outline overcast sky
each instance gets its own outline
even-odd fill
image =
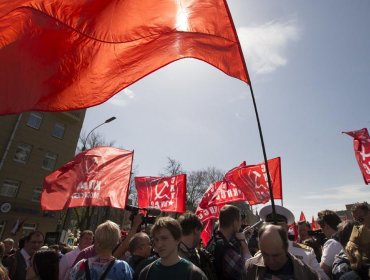
[[[352,138],[340,132],[370,127],[370,0],[347,1],[343,0],[313,1],[272,1],[228,0],[229,6],[242,46],[259,110],[268,158],[280,156],[282,160],[282,170],[284,205],[293,211],[297,220],[302,209],[309,220],[320,210],[327,209],[338,210],[345,209],[345,204],[368,200],[370,193],[370,186],[365,186],[354,155]],[[148,76],[124,90],[108,101],[87,111],[83,131],[87,132],[106,119],[116,115],[117,120],[99,128],[99,132],[109,141],[114,140],[119,147],[135,151],[135,162],[140,176],[156,176],[162,172],[168,157],[179,160],[187,171],[197,170],[213,166],[225,171],[234,167],[244,160],[249,164],[261,163],[263,158],[249,87],[244,83],[227,75],[205,63],[194,59],[184,59],[171,64]]]

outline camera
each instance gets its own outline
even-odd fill
[[[310,230],[308,231],[308,235],[314,238],[320,245],[324,245],[324,244],[327,240],[326,236],[325,235],[322,231],[323,230],[319,229],[317,230]]]
[[[141,225],[147,226],[147,224],[154,224],[156,219],[161,213],[160,209],[156,208],[141,208],[129,205],[126,205],[125,210],[127,210],[131,212],[131,214],[129,218],[131,222],[132,223],[135,216],[139,214],[139,211],[141,211],[145,213],[144,217],[143,215],[143,220]]]

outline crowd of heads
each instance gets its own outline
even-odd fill
[[[294,255],[291,248],[292,239],[288,232],[288,225],[295,221],[293,214],[286,208],[276,205],[276,210],[274,214],[271,206],[262,208],[259,214],[264,223],[250,231],[246,230],[242,223],[240,209],[232,205],[225,205],[221,209],[212,237],[208,244],[202,244],[201,235],[204,225],[194,213],[188,212],[176,217],[164,216],[158,217],[153,225],[149,228],[142,228],[142,223],[136,223],[124,239],[119,225],[109,220],[99,225],[94,232],[88,230],[81,232],[77,249],[82,252],[92,248],[93,256],[109,256],[128,261],[131,267],[133,279],[137,279],[144,268],[151,261],[159,259],[163,265],[169,265],[181,258],[186,258],[201,268],[208,279],[223,279],[222,273],[217,266],[218,250],[217,236],[222,237],[226,243],[222,243],[226,252],[231,249],[238,253],[243,263],[240,274],[246,276],[252,270],[254,258],[262,260],[264,265],[273,275],[286,266]],[[370,267],[370,211],[367,203],[356,203],[352,209],[353,220],[342,221],[335,211],[327,210],[318,211],[316,222],[321,229],[313,231],[310,223],[306,221],[297,222],[298,241],[308,246],[320,265],[315,273],[320,274],[319,269],[323,269],[329,278],[335,275],[337,256],[341,254],[347,263],[349,271],[359,273],[366,267]],[[13,239],[7,238],[0,242],[0,279],[6,279],[7,275],[21,280],[24,275],[28,279],[61,279],[60,268],[61,259],[74,249],[60,244],[44,246],[44,233],[37,231],[33,231],[19,241],[17,251]],[[12,271],[9,267],[10,260],[21,250],[31,257],[25,275]],[[341,245],[334,245],[342,250],[336,253],[329,265],[326,261],[329,257],[325,247],[331,246],[334,241]],[[208,260],[209,270],[204,264],[204,256],[209,256]],[[66,270],[67,280],[73,268],[73,265]],[[246,247],[242,244],[244,239],[248,242]],[[257,244],[259,248],[253,248],[252,244]],[[82,259],[76,258],[75,265]],[[312,265],[308,265],[309,269],[315,270]],[[211,275],[215,272],[218,276]]]

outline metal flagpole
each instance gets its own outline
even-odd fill
[[[273,219],[275,224],[277,223],[276,216],[275,204],[273,194],[272,183],[269,170],[265,147],[264,142],[261,125],[260,123],[259,116],[256,103],[252,86],[251,82],[249,85],[252,98],[258,127],[260,138],[263,153],[265,165],[266,167],[267,176],[271,202]]]

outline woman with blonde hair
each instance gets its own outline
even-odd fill
[[[94,244],[97,255],[91,258],[81,260],[74,266],[71,272],[71,279],[76,280],[83,280],[81,279],[92,280],[109,279],[114,280],[118,279],[125,280],[132,280],[132,271],[129,265],[124,260],[118,260],[111,254],[115,247],[119,244],[121,235],[119,226],[115,223],[108,220],[98,226],[95,232],[95,240]]]

